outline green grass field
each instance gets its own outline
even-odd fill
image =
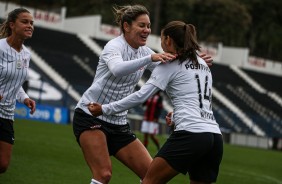
[[[19,120],[15,121],[15,131],[16,141],[14,147],[13,154],[10,166],[8,170],[5,174],[0,175],[0,184],[90,184],[91,174],[84,160],[78,144],[76,142],[70,125],[57,125],[49,123],[42,123]],[[257,149],[234,146],[226,144],[224,146],[224,155],[217,183],[222,184],[282,184],[282,152],[277,151]],[[139,180],[137,176],[120,163],[114,158],[112,158],[113,166],[113,174],[110,184],[138,184]],[[179,184],[188,183],[188,177],[183,175],[178,175],[168,184]],[[153,144],[149,144],[149,150],[152,156],[156,153],[156,149]],[[162,144],[165,140],[166,136],[158,136]],[[137,132],[138,137],[143,136]]]

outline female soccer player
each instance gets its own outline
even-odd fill
[[[165,52],[177,55],[176,59],[168,62],[159,64],[154,70],[150,78],[140,90],[128,96],[121,100],[107,104],[90,103],[88,107],[93,116],[98,116],[102,114],[104,116],[118,114],[143,102],[159,90],[165,90],[172,101],[173,107],[173,120],[175,128],[173,132],[157,154],[151,164],[142,184],[161,184],[166,183],[179,173],[189,174],[191,184],[211,183],[216,181],[223,152],[223,142],[221,133],[218,125],[213,115],[211,103],[212,95],[212,77],[211,72],[204,60],[197,56],[197,52],[200,48],[197,42],[195,26],[179,21],[172,21],[163,28],[161,34],[161,46]]]
[[[30,52],[23,44],[26,39],[31,38],[34,30],[33,23],[33,18],[29,11],[23,8],[16,8],[8,14],[8,17],[0,27],[0,98],[0,173],[4,173],[7,169],[10,162],[12,151],[12,146],[14,143],[14,132],[13,125],[16,100],[25,104],[30,110],[30,114],[35,113],[35,101],[31,100],[22,88],[22,84],[27,80],[30,57]]]
[[[73,127],[74,133],[84,155],[86,161],[92,172],[91,184],[100,183],[105,184],[109,182],[112,174],[112,169],[110,155],[115,157],[142,179],[145,175],[152,159],[147,150],[132,132],[127,121],[127,110],[117,114],[109,115],[102,115],[96,118],[92,116],[87,107],[90,102],[95,102],[105,104],[121,99],[131,94],[146,69],[152,70],[161,62],[166,62],[170,60],[175,59],[175,55],[168,53],[155,53],[145,45],[148,37],[151,32],[151,23],[149,17],[149,13],[145,7],[140,5],[134,5],[132,6],[123,6],[114,8],[116,20],[123,34],[109,41],[104,48],[101,55],[94,80],[92,84],[83,95],[76,107],[73,120]]]

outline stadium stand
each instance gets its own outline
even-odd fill
[[[268,97],[266,93],[261,93],[257,91],[248,84],[244,79],[239,76],[232,70],[231,70],[229,66],[216,64],[211,67],[212,73],[213,71],[214,86],[218,89],[224,94],[235,104],[240,107],[240,109],[247,113],[247,114],[253,121],[257,125],[264,130],[267,136],[276,136],[282,134],[281,118],[281,107],[274,101]],[[266,74],[262,74],[263,77]],[[257,82],[261,82],[258,79]]]
[[[27,40],[25,44],[33,49],[42,57],[48,62],[48,64],[64,77],[67,81],[71,81],[72,85],[81,93],[85,91],[90,84],[93,82],[94,71],[91,75],[85,68],[89,68],[95,71],[98,63],[98,56],[94,53],[74,34],[66,33],[38,27],[36,27],[34,34],[32,39]]]

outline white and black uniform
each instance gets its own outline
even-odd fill
[[[15,108],[16,100],[23,103],[24,99],[29,97],[22,88],[22,84],[27,80],[29,64],[31,57],[30,51],[22,44],[22,50],[18,53],[14,48],[10,47],[5,38],[0,40],[0,94],[3,98],[0,101],[0,118],[14,120],[14,112]]]
[[[151,59],[151,54],[155,53],[151,49],[146,46],[142,46],[137,49],[132,48],[126,41],[123,35],[122,35],[108,42],[105,46],[99,59],[99,62],[94,80],[92,84],[83,95],[76,107],[81,109],[87,114],[91,115],[87,107],[90,102],[96,102],[102,104],[107,104],[111,102],[119,100],[129,95],[134,91],[135,87],[142,76],[145,69],[153,70],[158,63],[153,63]],[[97,117],[102,120],[113,124],[120,125],[125,125],[127,122],[127,110],[116,114],[108,115],[104,115]]]
[[[133,107],[141,103],[142,103],[160,89],[166,91],[172,102],[174,115],[173,120],[176,126],[175,131],[184,130],[191,132],[209,132],[221,134],[219,127],[213,115],[211,107],[211,100],[212,76],[209,68],[203,59],[199,58],[198,57],[199,65],[193,65],[191,61],[186,61],[181,64],[177,61],[163,63],[156,67],[150,78],[142,88],[138,91],[119,101],[108,104],[102,106],[103,113],[106,115],[117,113]]]
[[[211,104],[212,77],[210,69],[202,59],[198,58],[199,65],[195,65],[190,61],[185,61],[181,64],[177,61],[162,63],[155,68],[150,78],[140,90],[119,101],[108,104],[102,105],[102,110],[104,114],[108,115],[120,112],[142,103],[160,89],[166,91],[172,101],[174,114],[172,120],[175,125],[175,129],[163,145],[155,157],[161,157],[173,168],[178,172],[189,175],[190,180],[211,183],[216,181],[223,153],[223,142],[221,133],[218,125],[213,115]]]

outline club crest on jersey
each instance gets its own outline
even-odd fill
[[[17,60],[16,65],[17,69],[21,69],[22,65],[21,60]]]

